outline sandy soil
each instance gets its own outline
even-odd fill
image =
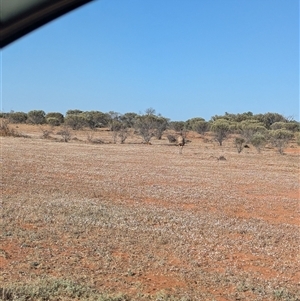
[[[299,300],[300,271],[299,266],[299,148],[292,144],[282,156],[269,147],[259,154],[254,148],[246,149],[238,155],[231,140],[225,141],[222,148],[209,139],[205,140],[195,133],[188,137],[191,141],[179,155],[177,146],[170,145],[165,137],[160,141],[153,139],[151,145],[143,145],[138,137],[129,137],[124,145],[108,143],[112,141],[109,131],[99,131],[93,134],[96,138],[103,139],[104,144],[86,143],[87,131],[73,132],[73,139],[68,143],[57,142],[59,135],[51,134],[52,139],[41,139],[41,130],[32,126],[17,126],[16,129],[27,134],[32,138],[1,138],[1,160],[2,187],[0,253],[0,282],[5,287],[14,284],[36,282],[46,278],[67,279],[110,293],[124,293],[136,300],[142,300],[165,293],[187,300]],[[226,160],[217,160],[222,155]]]

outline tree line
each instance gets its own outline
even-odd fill
[[[113,135],[114,143],[119,136],[121,143],[124,143],[128,135],[130,129],[134,129],[135,133],[141,136],[146,144],[154,137],[161,139],[164,132],[168,129],[172,130],[183,135],[188,131],[194,131],[202,135],[208,132],[213,132],[216,142],[217,140],[220,146],[229,134],[237,134],[235,141],[236,146],[239,152],[240,152],[245,144],[253,144],[259,151],[267,142],[271,142],[279,149],[280,153],[285,144],[294,137],[296,137],[297,143],[300,144],[300,123],[294,120],[277,113],[254,114],[251,112],[247,112],[239,114],[232,114],[225,112],[225,115],[214,115],[208,122],[204,118],[198,117],[192,118],[185,121],[173,121],[155,112],[154,108],[147,108],[143,114],[139,114],[131,112],[123,114],[111,111],[107,113],[99,111],[83,111],[76,109],[67,111],[65,115],[59,112],[51,112],[46,114],[43,110],[32,110],[27,113],[23,112],[17,112],[1,113],[0,117],[4,118],[11,123],[24,123],[40,125],[44,124],[48,124],[54,127],[62,125],[73,130],[78,130],[84,128],[89,128],[93,130],[97,128],[109,128]],[[170,134],[168,138],[171,143],[173,138]]]

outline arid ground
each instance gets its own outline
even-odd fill
[[[73,140],[67,143],[49,139],[41,139],[38,127],[24,126],[15,129],[31,136],[27,138],[1,137],[1,174],[2,178],[0,256],[0,299],[9,300],[214,300],[300,300],[299,239],[299,147],[291,143],[282,156],[272,148],[264,148],[260,154],[251,146],[238,154],[230,138],[221,148],[211,140],[192,132],[188,138],[191,142],[186,145],[181,156],[176,146],[170,144],[164,135],[162,140],[151,140],[152,145],[141,144],[138,137],[129,137],[124,144],[107,143],[112,140],[108,131],[96,131],[93,138],[103,139],[104,144],[85,143],[87,132],[73,132]],[[218,160],[222,156],[227,160]]]

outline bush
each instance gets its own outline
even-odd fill
[[[76,109],[70,109],[72,110],[68,110],[66,113],[66,116],[71,115],[76,115],[84,113],[83,112],[83,111]]]
[[[139,116],[136,118],[135,125],[136,133],[142,137],[145,143],[149,143],[151,139],[155,134],[156,126],[156,116],[152,115],[141,115],[143,116]]]
[[[82,114],[68,114],[65,119],[64,124],[70,127],[74,130],[78,130],[83,128],[83,127],[87,126],[87,121],[84,115]]]
[[[55,117],[50,117],[46,119],[47,123],[52,126],[59,126],[61,124],[59,119]]]
[[[4,119],[3,118],[0,122],[0,136],[5,137],[12,136],[16,136],[17,134],[17,133],[14,129],[10,129],[8,125],[9,123],[9,121]]]
[[[276,147],[280,154],[283,154],[283,151],[285,147],[286,147],[288,143],[293,137],[294,136],[292,132],[287,130],[281,129],[277,129],[279,130],[272,130],[270,131],[271,143],[272,143],[274,147]]]
[[[85,117],[87,124],[91,129],[104,127],[108,126],[110,119],[110,118],[109,114],[98,111],[85,111],[87,112],[83,112],[81,115]]]
[[[50,137],[51,132],[52,134],[52,130],[50,129],[44,128],[40,128],[41,132],[42,130],[42,134],[41,138],[45,139],[49,139]]]
[[[71,132],[68,126],[64,125],[62,129],[63,130],[61,130],[56,134],[61,135],[61,138],[62,136],[64,142],[67,142],[71,140]]]
[[[139,114],[133,113],[129,112],[131,113],[125,113],[125,114],[120,116],[120,120],[121,120],[123,124],[125,124],[127,128],[133,128],[134,126],[135,120],[138,115]]]
[[[155,130],[154,134],[157,139],[160,140],[161,140],[163,133],[167,128],[168,124],[168,119],[160,116],[158,116],[156,117],[155,126]]]
[[[287,123],[286,122],[285,129],[293,132],[299,132],[300,130],[300,122],[292,121]]]
[[[51,113],[47,113],[45,117],[46,118],[46,122],[52,125],[53,125],[57,126],[62,124],[63,122],[64,124],[64,118],[63,114],[62,114],[58,112],[49,112]]]
[[[194,130],[194,127],[196,123],[201,122],[205,122],[205,119],[204,119],[200,117],[194,117],[196,118],[187,119],[189,120],[185,121],[185,129],[190,130]]]
[[[130,133],[129,129],[126,127],[121,127],[121,128],[118,133],[118,137],[120,138],[120,143],[123,144],[129,135]]]
[[[192,125],[192,130],[196,131],[199,134],[203,135],[208,131],[209,127],[209,123],[204,120],[197,120],[199,121],[195,121]]]
[[[257,132],[258,133],[255,133],[251,139],[251,144],[256,148],[259,153],[261,152],[262,147],[264,147],[267,141],[266,137],[261,133]]]
[[[238,125],[239,131],[245,140],[246,140],[245,143],[247,143],[251,142],[252,137],[257,133],[265,134],[267,131],[267,130],[262,123],[261,123],[256,120],[245,120],[247,121],[243,121],[239,124]]]
[[[230,124],[227,120],[223,119],[218,119],[211,124],[211,129],[214,133],[215,134],[215,138],[219,143],[220,146],[222,146],[222,143],[225,138],[226,138],[230,131]]]
[[[46,122],[45,116],[45,112],[42,110],[31,110],[33,111],[29,111],[27,115],[28,117],[27,122],[33,124],[42,124]]]
[[[22,112],[13,112],[8,114],[8,118],[10,123],[26,123],[28,117],[26,113]]]
[[[185,128],[185,122],[183,121],[173,121],[169,123],[169,128],[172,129],[177,132],[182,132]]]

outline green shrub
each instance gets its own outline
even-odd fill
[[[290,131],[282,129],[277,129],[279,130],[272,130],[270,131],[271,143],[272,143],[274,147],[276,147],[280,154],[283,154],[283,151],[284,149],[287,145],[289,141],[293,138],[294,134]]]
[[[55,117],[50,117],[46,119],[47,123],[52,126],[59,126],[61,124],[59,119]]]
[[[64,123],[64,118],[63,114],[62,114],[58,112],[49,112],[51,113],[47,113],[45,117],[47,122],[47,123],[52,124],[50,123],[51,122],[57,123],[54,125],[59,125],[63,123]],[[52,120],[52,118],[55,118],[55,121]],[[49,123],[49,119],[51,121]]]
[[[212,123],[210,129],[214,132],[215,136],[215,138],[219,143],[220,146],[222,146],[223,141],[225,140],[230,131],[230,122],[225,119],[218,119]]]
[[[27,114],[28,117],[27,122],[33,124],[42,124],[46,122],[45,116],[45,112],[42,110],[31,110],[33,111],[29,111]]]
[[[13,112],[8,114],[8,119],[10,123],[26,123],[28,117],[26,113],[22,112]]]
[[[261,152],[261,149],[266,145],[267,141],[266,137],[262,133],[258,132],[256,133],[255,133],[251,139],[251,141],[250,141],[252,145],[256,148],[258,152]]]

